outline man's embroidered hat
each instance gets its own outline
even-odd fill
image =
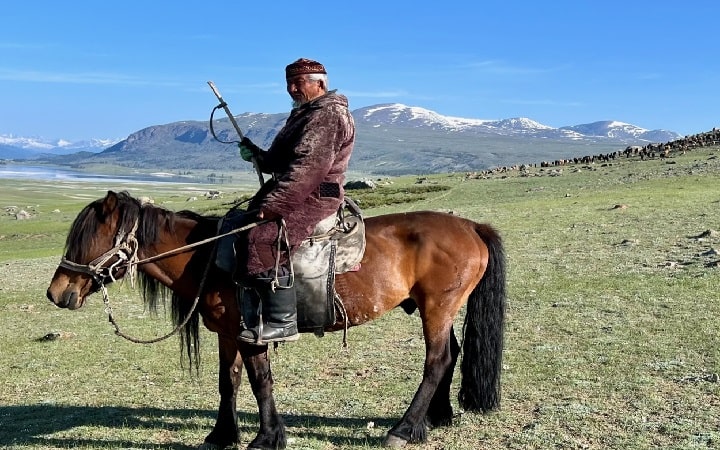
[[[286,66],[286,78],[290,78],[298,75],[307,74],[327,74],[326,70],[322,64],[316,61],[303,58],[301,58]]]

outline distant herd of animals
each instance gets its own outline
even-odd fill
[[[621,157],[631,158],[636,156],[640,160],[669,157],[671,153],[682,154],[696,148],[716,146],[720,146],[720,129],[714,128],[711,131],[700,133],[665,143],[650,143],[644,146],[631,145],[624,149],[609,153],[540,162],[540,168],[546,168],[564,166],[575,164],[587,164],[599,162],[609,162]],[[518,164],[518,165],[498,167],[479,172],[465,173],[466,179],[487,177],[494,174],[516,171],[525,172],[531,167],[537,167],[537,164]]]

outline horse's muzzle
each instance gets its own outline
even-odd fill
[[[46,295],[49,300],[57,306],[61,308],[66,308],[72,310],[77,309],[81,307],[83,303],[79,296],[78,290],[71,289],[69,288],[65,290],[58,295],[53,294],[52,286],[47,289]]]

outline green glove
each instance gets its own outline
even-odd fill
[[[238,145],[239,149],[239,153],[242,159],[249,162],[251,161],[253,157],[257,157],[261,149],[256,145],[247,137],[244,137]]]

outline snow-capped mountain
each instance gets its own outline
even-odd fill
[[[614,139],[621,139],[638,140],[650,142],[666,142],[668,138],[674,136],[673,140],[682,137],[676,133],[669,132],[665,130],[649,130],[627,123],[616,121],[600,121],[587,124],[562,127],[561,130],[569,130],[585,136],[593,136],[606,137]]]
[[[355,118],[371,125],[379,127],[382,126],[394,125],[437,128],[443,128],[449,131],[459,131],[478,126],[482,126],[489,121],[478,119],[468,119],[441,115],[433,111],[418,107],[413,107],[400,104],[382,104],[358,109],[353,112]]]
[[[91,139],[79,141],[70,141],[62,139],[48,139],[37,137],[24,137],[16,136],[11,134],[7,135],[4,134],[0,136],[0,158],[32,159],[49,155],[62,155],[80,152],[86,152],[97,153],[109,147],[123,139]]]
[[[677,133],[661,130],[650,131],[624,122],[606,121],[554,128],[523,117],[494,120],[469,119],[442,115],[424,108],[399,104],[381,104],[357,109],[352,112],[357,128],[355,147],[350,164],[352,170],[377,174],[424,173],[475,170],[496,166],[535,162],[617,151],[631,145],[668,142],[681,138]],[[228,145],[213,140],[207,121],[180,121],[167,124],[150,126],[132,133],[124,140],[96,140],[81,142],[51,141],[5,136],[0,137],[0,158],[45,160],[57,164],[111,164],[132,167],[148,167],[171,170],[182,169],[242,170],[247,166]],[[263,148],[268,148],[289,114],[243,113],[234,118],[247,137]],[[220,140],[228,142],[237,139],[237,134],[228,118],[215,120],[213,127]]]
[[[660,130],[649,130],[619,121],[600,121],[591,123],[553,128],[528,118],[521,117],[498,120],[470,119],[440,115],[436,112],[419,107],[414,107],[396,103],[376,105],[356,110],[352,113],[357,119],[375,127],[381,127],[391,125],[430,129],[441,131],[499,135],[506,136],[529,136],[541,138],[580,140],[603,138],[636,144],[654,142],[666,142],[683,137],[675,132]]]
[[[427,128],[448,131],[472,131],[484,130],[489,131],[501,129],[510,130],[530,130],[553,129],[552,127],[546,126],[527,118],[516,118],[500,120],[494,120],[472,119],[441,115],[433,111],[423,108],[394,103],[395,104],[383,104],[354,110],[353,115],[359,120],[378,127],[392,124],[396,125]]]

